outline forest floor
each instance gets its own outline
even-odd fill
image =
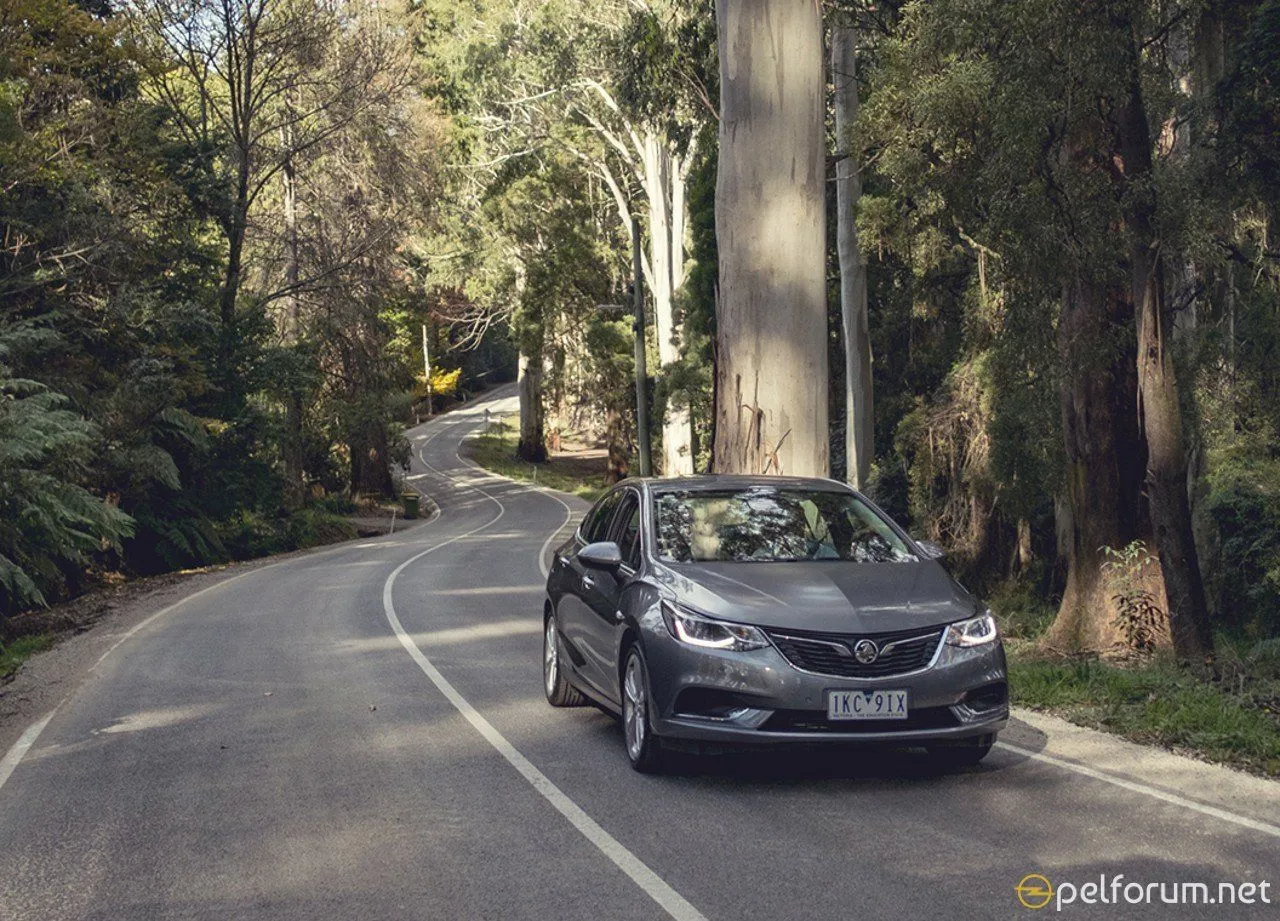
[[[518,438],[518,415],[511,414],[493,418],[489,428],[464,444],[464,453],[481,466],[495,473],[514,479],[534,483],[594,501],[606,489],[607,451],[580,433],[573,432],[562,435],[558,450],[550,451],[547,463],[533,464],[516,457]]]
[[[1280,677],[1275,670],[1276,663],[1250,658],[1248,651],[1238,650],[1227,637],[1219,640],[1217,675],[1208,679],[1166,660],[1115,662],[1093,657],[1067,659],[1043,656],[1032,644],[1015,640],[1008,643],[1011,699],[1018,705],[1057,715],[1079,725],[1105,730],[1134,741],[1229,765],[1270,777],[1280,777]]]

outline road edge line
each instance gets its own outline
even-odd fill
[[[2,788],[8,779],[57,711],[57,706],[43,717],[32,724],[26,729],[0,761],[0,788]]]
[[[1280,827],[1190,799],[1095,769],[1079,763],[1034,751],[1002,741],[996,741],[995,747],[1038,761],[1137,793],[1275,837],[1280,838]]]

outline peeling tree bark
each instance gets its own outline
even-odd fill
[[[648,207],[649,253],[649,278],[660,365],[664,368],[680,359],[680,330],[674,315],[674,295],[683,282],[686,166],[681,158],[673,155],[667,142],[651,131],[644,135],[641,167]],[[667,476],[689,475],[693,472],[691,419],[687,408],[669,405],[663,421],[662,444],[662,473]]]
[[[716,228],[719,247],[715,471],[826,476],[829,472],[827,392],[828,387],[825,270],[825,110],[821,9],[817,0],[722,0],[716,5],[721,84],[720,154],[716,194]]]
[[[860,249],[855,226],[856,211],[861,194],[861,179],[859,166],[853,155],[852,135],[858,118],[859,102],[856,74],[856,30],[848,20],[842,17],[837,19],[832,31],[832,75],[836,128],[837,246],[840,272],[842,329],[845,358],[846,447],[847,481],[860,490],[867,484],[874,455],[874,429],[872,391],[872,359],[868,322],[866,262]]]
[[[1136,381],[1132,348],[1105,355],[1097,344],[1117,341],[1118,331],[1132,323],[1132,306],[1120,293],[1102,283],[1078,277],[1064,290],[1057,336],[1061,363],[1060,394],[1066,468],[1065,501],[1059,505],[1059,551],[1066,558],[1067,570],[1062,604],[1045,640],[1048,646],[1061,651],[1106,650],[1121,639],[1114,625],[1115,607],[1102,567],[1106,559],[1104,548],[1121,548],[1139,536],[1143,447],[1135,421]]]
[[[545,444],[545,422],[542,401],[542,381],[543,377],[542,358],[540,350],[535,354],[527,353],[522,347],[518,360],[518,394],[520,425],[520,434],[517,449],[518,456],[527,461],[539,463],[548,459]]]
[[[1138,319],[1138,361],[1140,416],[1148,452],[1147,486],[1154,537],[1161,564],[1169,606],[1170,628],[1176,653],[1185,660],[1199,660],[1212,651],[1212,638],[1205,593],[1193,533],[1187,489],[1187,465],[1178,388],[1171,350],[1173,318],[1165,291],[1163,255],[1155,224],[1155,195],[1150,131],[1141,86],[1141,62],[1131,24],[1125,23],[1128,43],[1125,64],[1126,92],[1116,109],[1116,129],[1124,185],[1125,221],[1130,240],[1130,268],[1131,288]]]

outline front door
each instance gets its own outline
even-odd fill
[[[619,700],[618,663],[614,661],[618,633],[622,623],[619,601],[622,588],[634,576],[639,564],[640,516],[639,493],[628,487],[614,517],[606,539],[617,542],[624,562],[616,573],[601,571],[591,572],[593,585],[583,596],[590,610],[584,635],[585,651],[592,661],[593,681],[614,700]]]

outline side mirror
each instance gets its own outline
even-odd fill
[[[614,541],[601,541],[589,544],[579,551],[577,555],[580,562],[586,567],[611,571],[615,571],[621,566],[623,562],[619,546]]]
[[[916,542],[924,557],[929,560],[944,560],[947,554],[944,548],[932,541],[926,540],[917,540]]]

